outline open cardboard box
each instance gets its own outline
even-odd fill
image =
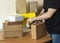
[[[43,22],[38,22],[40,21],[33,23],[31,26],[31,35],[32,39],[38,39],[47,35],[47,31],[45,26]]]

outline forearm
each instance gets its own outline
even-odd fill
[[[49,8],[47,12],[40,16],[38,16],[35,18],[33,19],[37,20],[41,20],[48,19],[52,17],[56,10],[57,9],[51,9]]]
[[[51,18],[46,14],[44,13],[43,15],[39,16],[38,16],[35,18],[33,19],[38,20],[43,20]]]

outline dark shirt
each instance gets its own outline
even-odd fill
[[[48,9],[48,8],[57,9],[57,10],[50,19],[45,20],[46,27],[49,33],[54,34],[60,34],[60,0],[44,0],[44,4],[43,7],[46,13]]]

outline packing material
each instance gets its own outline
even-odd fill
[[[14,16],[9,16],[8,19],[9,22],[21,21],[25,19],[24,18],[23,16],[16,15],[12,15]]]

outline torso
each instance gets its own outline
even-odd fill
[[[52,18],[46,20],[45,24],[46,24],[47,29],[49,33],[60,33],[60,9],[58,9],[54,14],[52,17]],[[44,0],[44,5],[43,7],[45,11],[46,13],[48,9],[50,4],[52,1],[53,0]]]

